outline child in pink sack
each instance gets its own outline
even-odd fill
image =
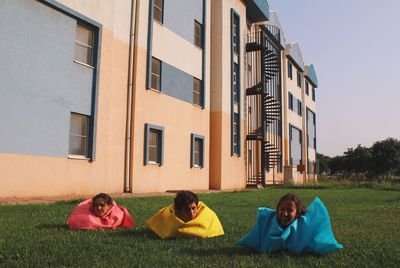
[[[71,213],[67,221],[67,223],[70,229],[83,229],[87,230],[100,229],[106,229],[129,228],[134,226],[136,223],[125,207],[117,205],[108,194],[100,193],[94,197],[86,200],[77,205]]]

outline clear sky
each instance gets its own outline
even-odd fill
[[[317,113],[317,152],[330,156],[341,155],[351,147],[355,148],[358,144],[369,147],[375,142],[390,137],[400,140],[400,0],[268,0],[270,9],[277,12],[287,43],[298,42],[300,47],[305,64],[314,64],[319,83],[316,93]]]

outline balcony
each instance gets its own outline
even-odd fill
[[[269,5],[267,1],[268,0],[247,0],[246,3],[246,14],[248,19],[252,22],[257,22],[268,21],[269,19]]]

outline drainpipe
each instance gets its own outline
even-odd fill
[[[136,62],[136,58],[137,36],[138,12],[139,4],[139,0],[132,0],[131,5],[130,33],[129,48],[128,78],[127,107],[126,130],[126,137],[125,160],[124,189],[124,192],[132,192],[132,170],[133,148],[133,125],[132,121],[134,117],[134,106],[135,102],[134,95],[134,75]]]

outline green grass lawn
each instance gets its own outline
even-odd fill
[[[63,202],[47,205],[0,205],[0,267],[13,267],[20,266],[41,267],[45,266],[54,267],[66,266],[83,267],[104,266],[183,267],[260,267],[325,266],[334,267],[338,266],[361,267],[399,267],[400,259],[400,191],[396,190],[359,188],[325,188],[319,189],[270,187],[262,190],[227,193],[199,194],[200,199],[217,213],[226,233],[224,236],[210,239],[186,238],[167,240],[161,240],[144,226],[145,220],[161,208],[173,202],[173,196],[153,197],[140,197],[117,199],[118,204],[126,206],[137,222],[136,228],[126,230],[104,231],[73,231],[68,229],[65,224],[67,217],[78,201]],[[297,256],[287,252],[279,252],[271,254],[257,253],[235,245],[235,241],[244,235],[254,223],[257,209],[261,206],[274,207],[281,196],[292,191],[308,206],[314,196],[319,196],[328,208],[335,238],[344,245],[344,249],[324,256],[312,255],[303,255]]]

